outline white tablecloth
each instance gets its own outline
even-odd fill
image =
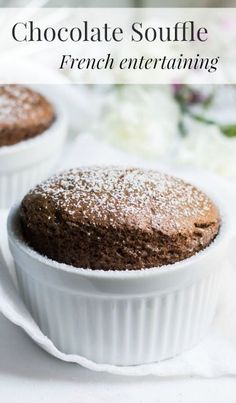
[[[62,362],[50,356],[31,341],[22,331],[0,315],[0,403],[112,403],[213,403],[236,403],[236,385],[235,378],[203,379],[196,378],[170,379],[159,379],[155,377],[135,378],[116,376],[103,373],[97,373],[87,370],[75,365]]]

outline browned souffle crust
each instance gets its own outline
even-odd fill
[[[0,147],[13,145],[23,140],[26,140],[34,137],[40,134],[50,127],[55,117],[52,105],[40,94],[28,88],[19,85],[10,85],[0,85]]]
[[[200,190],[178,178],[153,171],[132,168],[128,169],[116,167],[95,167],[91,168],[74,169],[52,177],[29,192],[22,201],[20,209],[20,216],[24,238],[29,245],[41,254],[46,256],[58,262],[62,262],[77,267],[108,270],[129,270],[156,267],[177,262],[194,255],[209,245],[217,235],[220,225],[220,218],[218,210],[211,200]]]

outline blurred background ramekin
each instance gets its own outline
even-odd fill
[[[62,151],[67,132],[67,118],[65,113],[59,102],[52,99],[52,95],[48,95],[48,91],[45,92],[45,88],[41,90],[37,87],[53,104],[55,110],[56,118],[50,127],[44,132],[31,139],[23,141],[11,146],[6,146],[0,147],[0,208],[3,209],[9,208],[14,202],[21,199],[28,190],[35,185],[52,174],[56,166]],[[53,94],[53,90],[50,88],[51,94]]]

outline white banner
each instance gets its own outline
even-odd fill
[[[143,84],[196,83],[203,84],[236,83],[236,9],[176,8],[159,9],[105,8],[75,8],[7,9],[0,9],[0,79],[1,83],[14,82],[25,84],[40,83],[54,84],[68,81],[68,75],[73,82],[80,84]]]

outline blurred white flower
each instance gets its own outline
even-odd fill
[[[236,176],[236,138],[229,138],[222,134],[218,126],[211,124],[206,124],[195,120],[189,117],[185,117],[184,122],[187,133],[183,138],[180,145],[177,150],[176,159],[177,164],[191,166],[212,171],[221,175]]]
[[[95,132],[108,141],[130,152],[135,153],[144,157],[153,157],[164,158],[174,146],[177,138],[179,119],[180,121],[180,109],[172,95],[169,87],[165,86],[116,86],[106,92],[102,98],[102,104],[97,123],[94,128]]]
[[[196,89],[200,94],[203,99],[207,96],[211,96],[211,100],[206,106],[204,102],[196,102],[189,106],[189,110],[193,115],[201,117],[205,119],[213,122],[219,125],[229,125],[236,124],[236,117],[235,113],[236,109],[236,85],[217,85],[211,86],[206,85],[204,86],[191,86],[192,90]]]

